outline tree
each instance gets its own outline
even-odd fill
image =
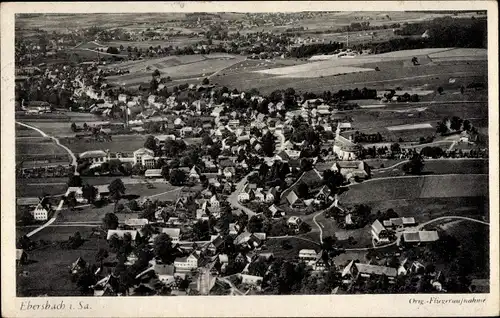
[[[395,143],[391,144],[390,148],[391,152],[395,153],[399,153],[401,150],[401,148],[399,144],[398,143]]]
[[[255,215],[251,217],[248,223],[247,228],[250,233],[261,232],[264,224],[263,219],[259,216]]]
[[[152,73],[152,77],[155,78],[161,77],[159,76],[161,75],[159,70],[157,69]]]
[[[402,168],[406,173],[415,174],[419,174],[422,172],[424,165],[424,160],[423,160],[421,155],[415,152],[409,162],[405,163]]]
[[[71,125],[71,129],[74,133],[75,132],[77,131],[77,127],[75,123],[73,122]]]
[[[86,199],[88,203],[92,204],[93,203],[95,202],[98,192],[98,189],[91,185],[87,184],[82,187],[82,197]]]
[[[450,123],[450,127],[452,130],[459,131],[462,125],[463,120],[460,118],[456,116],[453,116],[451,119]]]
[[[209,83],[209,79],[205,77],[202,81],[203,86],[204,85],[208,85]]]
[[[76,195],[75,197],[75,192],[70,192],[64,199],[65,204],[71,209],[69,210],[73,210],[73,209],[77,204]]]
[[[438,87],[437,91],[440,95],[443,94],[444,90],[443,87]]]
[[[144,148],[149,149],[153,151],[156,151],[156,141],[154,136],[150,135],[149,135],[146,140],[144,144]]]
[[[103,226],[105,230],[110,230],[108,229],[114,230],[118,227],[119,221],[117,216],[113,213],[106,213],[103,219]]]
[[[309,188],[307,184],[301,182],[298,186],[297,191],[297,195],[301,198],[307,198],[309,193]]]
[[[69,177],[68,182],[68,187],[81,187],[83,182],[82,181],[81,177],[78,175],[71,174]]]
[[[116,210],[116,206],[122,195],[124,194],[126,189],[121,179],[116,179],[112,181],[108,187],[109,188],[110,196],[115,202],[115,212]]]
[[[106,259],[109,255],[108,251],[106,249],[102,248],[100,248],[97,252],[95,256],[95,259],[97,263],[99,263],[101,268],[103,267],[103,263],[104,259]]]
[[[172,185],[179,186],[183,184],[186,180],[187,177],[185,172],[181,170],[177,169],[173,169],[170,173],[169,180]]]
[[[170,170],[168,166],[163,166],[161,169],[161,174],[163,178],[167,181],[169,180],[170,176]]]
[[[175,258],[175,256],[173,252],[172,240],[168,234],[162,233],[157,236],[154,241],[154,252],[155,256],[161,259],[164,263],[168,264],[172,263]]]
[[[274,135],[270,132],[267,132],[262,138],[262,149],[265,155],[269,157],[273,156],[275,148],[275,139]]]

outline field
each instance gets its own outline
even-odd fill
[[[381,201],[422,198],[473,197],[488,195],[488,175],[426,175],[428,176],[409,177],[405,177],[389,179],[373,179],[370,181],[351,186],[349,190],[341,195],[341,202],[347,204],[355,204],[364,202],[373,198],[377,198],[377,201]]]
[[[281,239],[272,238],[268,239],[265,244],[267,248],[264,252],[272,252],[275,258],[279,257],[290,260],[293,259],[298,258],[299,252],[302,249],[314,249],[319,252],[319,245],[315,243],[308,241],[299,239],[297,238],[291,237],[289,238],[279,238]],[[286,240],[289,242],[292,247],[288,249],[284,249],[281,245],[284,240]]]
[[[95,255],[100,247],[106,248],[108,243],[103,239],[92,238],[85,242],[82,246],[75,250],[64,250],[56,244],[58,243],[29,252],[29,256],[30,264],[17,267],[17,295],[21,297],[32,297],[46,294],[49,296],[77,296],[81,295],[75,283],[71,281],[71,277],[69,271],[69,266],[80,257],[91,264],[95,263]],[[69,230],[64,237],[54,237],[55,241],[61,241],[66,240],[78,230],[84,238],[89,234],[91,227],[87,228],[68,228]],[[27,275],[22,275],[23,272],[27,272]],[[43,231],[50,231],[49,228]]]
[[[412,66],[410,62],[411,56],[405,61],[398,63],[394,62],[394,58],[387,58],[388,61],[359,63],[355,66],[366,68],[379,67],[380,71],[373,71],[333,76],[319,76],[312,78],[303,78],[281,77],[276,75],[253,72],[244,72],[217,77],[220,85],[235,87],[240,90],[255,88],[264,93],[269,93],[275,90],[293,87],[299,92],[306,91],[320,93],[326,90],[336,91],[341,89],[357,87],[361,88],[390,89],[399,86],[404,89],[427,85],[427,88],[435,89],[439,86],[444,86],[451,76],[457,80],[454,86],[458,89],[462,83],[469,83],[473,81],[487,82],[487,62],[478,60],[476,64],[463,61],[459,61],[453,64],[446,64],[430,63],[418,66]],[[272,72],[280,72],[284,74],[296,72],[309,72],[334,66],[331,61],[321,61],[291,67],[295,69],[284,69],[272,70]],[[345,63],[355,63],[350,59],[342,59],[350,62]],[[346,66],[345,64],[335,66]]]
[[[488,160],[480,159],[468,159],[464,160],[448,159],[441,159],[437,160],[426,160],[422,174],[427,175],[456,174],[488,174]],[[400,176],[404,175],[402,168],[403,165],[399,165],[395,167],[372,171],[372,177],[376,178]],[[369,162],[370,166],[375,168],[379,168],[382,161]],[[385,167],[390,167],[390,163],[384,163]]]
[[[208,55],[178,56],[174,56],[143,61],[132,61],[114,65],[112,66],[131,71],[129,74],[115,76],[111,76],[107,78],[109,82],[122,84],[126,86],[131,86],[138,85],[142,83],[149,83],[152,73],[155,69],[159,70],[163,77],[170,76],[173,80],[194,78],[199,77],[203,78],[209,76],[246,59],[241,56],[225,54],[210,54]]]
[[[61,143],[69,148],[74,152],[79,154],[86,151],[93,150],[108,150],[111,152],[120,152],[131,153],[136,150],[144,146],[146,136],[140,135],[114,135],[112,141],[97,142],[88,140],[79,140],[72,138],[67,138],[61,139]]]

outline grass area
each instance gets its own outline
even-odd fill
[[[371,180],[371,181],[351,186],[348,191],[342,194],[340,201],[346,204],[362,203],[374,198],[378,201],[407,199],[441,197],[468,197],[483,196],[488,194],[488,175],[451,175],[439,176],[425,176],[391,179]]]
[[[39,155],[43,154],[56,155],[62,154],[63,155],[67,153],[64,149],[52,142],[38,141],[40,142],[24,141],[16,141],[16,155]]]
[[[113,152],[132,152],[144,146],[146,136],[140,135],[118,135],[111,137],[114,139],[111,141],[102,142],[98,142],[87,140],[78,140],[73,138],[69,138],[61,139],[61,143],[69,148],[76,153],[80,153],[91,150],[103,150],[107,149]]]
[[[333,218],[326,218],[323,213],[315,219],[322,226],[323,234],[323,238],[330,236],[336,237],[339,241],[339,245],[345,248],[355,248],[372,247],[370,231],[369,225],[363,228],[355,229],[351,229],[347,230],[339,228]],[[347,239],[352,236],[355,240],[354,244],[348,244]]]
[[[393,88],[397,86],[406,87],[425,86],[429,89],[435,89],[442,85],[447,91],[446,85],[450,77],[456,78],[456,85],[457,91],[462,81],[468,83],[479,77],[483,82],[487,82],[487,64],[483,61],[471,65],[466,62],[458,62],[453,65],[423,65],[416,67],[412,66],[395,68],[391,67],[394,61],[376,63],[381,71],[376,71],[333,76],[326,76],[318,78],[280,78],[272,75],[258,74],[250,72],[233,74],[217,77],[218,84],[230,87],[235,87],[240,90],[245,90],[256,88],[263,93],[269,93],[277,89],[285,89],[292,86],[299,92],[307,91],[321,93],[326,90],[336,91],[340,89],[350,88],[354,86],[380,89]]]
[[[94,263],[95,255],[99,247],[106,247],[107,243],[101,239],[92,239],[83,244],[79,249],[73,250],[64,250],[56,245],[52,245],[29,252],[29,260],[34,261],[30,264],[17,267],[16,287],[17,285],[17,296],[22,297],[32,297],[41,295],[56,296],[79,296],[80,293],[75,283],[71,282],[71,276],[69,272],[69,266],[81,256],[87,262]],[[27,272],[27,275],[21,275],[22,272]],[[67,235],[73,235],[75,230]]]
[[[57,185],[44,186],[33,184],[28,185],[24,183],[30,179],[25,179],[22,181],[16,181],[16,197],[39,197],[45,195],[57,195],[64,194],[67,189],[67,184]]]
[[[275,258],[280,257],[284,259],[290,259],[298,258],[299,251],[302,249],[314,249],[319,252],[319,245],[308,241],[298,239],[298,238],[291,237],[289,238],[279,239],[275,239],[271,238],[266,241],[266,248],[267,246],[266,252],[272,252]],[[288,241],[292,247],[288,249],[284,249],[281,244],[284,240],[288,240]]]
[[[425,160],[423,174],[433,175],[450,174],[488,174],[489,167],[488,166],[488,159],[468,159],[464,160],[448,159],[441,159],[437,160]],[[387,170],[372,171],[372,178],[380,178],[406,175],[402,169],[403,165],[398,166]]]

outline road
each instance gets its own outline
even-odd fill
[[[313,221],[318,228],[320,233],[320,243],[323,244],[323,232],[322,228],[318,222],[316,221],[316,217],[320,215],[326,211],[327,210],[323,210],[313,216]]]
[[[240,204],[238,200],[238,195],[240,194],[244,187],[247,182],[248,177],[258,172],[252,171],[240,180],[236,185],[235,191],[234,191],[228,196],[227,200],[233,208],[242,210],[243,211],[249,216],[249,218],[256,214],[255,212],[248,208]]]

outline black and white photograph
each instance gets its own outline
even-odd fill
[[[19,12],[14,15],[13,36],[14,73],[9,85],[15,91],[8,107],[2,101],[2,112],[13,112],[12,161],[15,173],[6,185],[16,194],[11,203],[13,238],[1,248],[15,248],[15,297],[22,298],[19,310],[32,310],[34,297],[76,297],[85,301],[97,297],[167,297],[218,296],[239,296],[329,295],[415,295],[430,305],[453,293],[460,302],[480,302],[478,295],[497,292],[498,281],[491,281],[491,248],[492,214],[499,211],[490,201],[498,171],[491,171],[492,136],[498,138],[497,127],[491,127],[492,102],[489,72],[489,10],[375,10],[371,11],[310,10],[264,12],[217,11],[167,12]]]

